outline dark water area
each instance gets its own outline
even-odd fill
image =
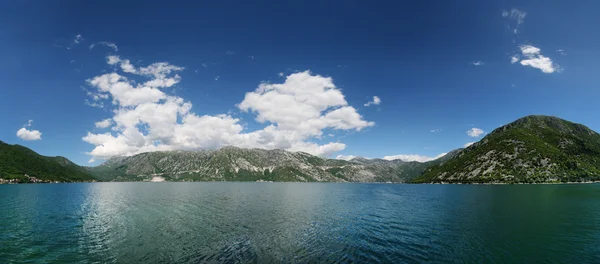
[[[74,184],[0,185],[0,263],[282,263],[499,263],[600,263],[600,184],[544,185],[417,185],[383,184],[285,183],[88,183]]]

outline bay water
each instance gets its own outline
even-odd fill
[[[530,185],[437,185],[317,183],[100,183],[0,185],[0,263],[322,263],[583,263],[600,263],[600,184]]]

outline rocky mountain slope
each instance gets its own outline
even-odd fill
[[[455,157],[448,160],[442,164],[428,168],[421,176],[416,178],[413,182],[448,182],[453,183],[487,182],[510,183],[560,182],[589,181],[600,180],[600,135],[583,125],[570,122],[556,117],[544,116],[528,116],[496,129],[480,141],[463,150]]]
[[[398,160],[389,161],[380,159],[369,159],[359,158],[349,161],[330,159],[325,159],[301,152],[291,152],[280,150],[244,149],[233,147],[226,147],[218,150],[193,152],[185,151],[176,151],[144,153],[129,157],[114,157],[98,167],[90,168],[90,172],[97,178],[104,181],[139,181],[148,180],[155,176],[159,176],[171,181],[300,181],[355,182],[405,182],[413,179],[418,176],[429,166],[436,163],[405,162]]]
[[[63,157],[49,157],[40,155],[30,149],[20,145],[11,145],[0,141],[0,178],[2,182],[6,181],[13,182],[46,182],[57,181],[64,182],[87,181],[92,181],[93,177],[83,168],[75,164]]]

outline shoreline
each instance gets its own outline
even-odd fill
[[[572,182],[551,182],[529,183],[504,183],[500,182],[480,183],[446,182],[433,183],[435,182],[426,183],[394,182],[316,182],[285,181],[234,181],[168,181],[164,180],[162,181],[112,181],[108,182],[96,181],[68,182],[60,182],[56,181],[50,182],[4,182],[0,181],[0,185],[40,184],[57,184],[80,183],[321,183],[354,184],[394,184],[427,185],[560,185],[583,184],[593,184],[600,183],[600,181]]]
[[[528,183],[503,183],[499,182],[479,183],[466,183],[456,182],[448,183],[450,182],[432,183],[414,183],[417,184],[421,184],[442,185],[557,185],[578,184],[589,184],[600,183],[600,181],[588,181],[584,182],[550,182]]]

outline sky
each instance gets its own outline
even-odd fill
[[[380,1],[373,3],[362,1],[216,1],[205,3],[186,1],[155,2],[150,1],[3,1],[0,5],[0,141],[23,145],[43,155],[64,156],[80,165],[96,166],[112,156],[131,155],[149,151],[215,149],[225,146],[303,151],[325,157],[347,159],[355,156],[425,161],[477,141],[497,127],[531,114],[554,115],[600,131],[599,95],[600,22],[599,1]]]

